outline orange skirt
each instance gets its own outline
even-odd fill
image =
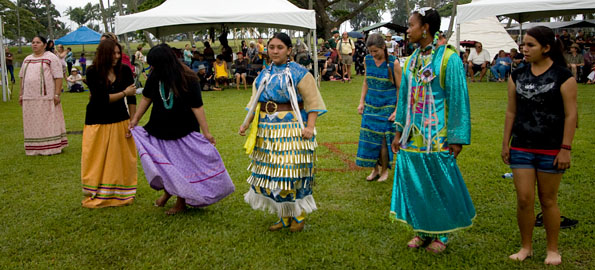
[[[87,197],[82,201],[82,206],[88,208],[96,208],[127,205],[132,203],[135,197],[137,184],[137,156],[135,144],[132,137],[126,139],[125,135],[128,129],[129,120],[125,120],[117,123],[107,124],[85,125],[83,132],[81,167],[81,172],[83,192]]]

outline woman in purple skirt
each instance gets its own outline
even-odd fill
[[[235,188],[217,150],[214,146],[215,140],[209,131],[204,111],[197,75],[179,61],[170,47],[164,43],[151,49],[147,56],[147,63],[153,67],[143,91],[143,97],[136,113],[131,121],[130,126],[147,179],[151,187],[157,190],[164,189],[164,193],[154,204],[162,208],[173,194],[177,196],[176,205],[165,213],[171,215],[185,210],[187,205],[198,207],[210,205],[220,200],[233,192]],[[153,103],[149,122],[143,127],[135,127],[149,107]]]

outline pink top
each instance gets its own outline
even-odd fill
[[[46,51],[42,56],[36,57],[32,54],[26,57],[23,61],[22,67],[19,73],[19,77],[21,78],[21,86],[23,89],[23,99],[53,99],[55,92],[55,79],[63,78],[62,67],[60,60],[56,55],[50,52]]]

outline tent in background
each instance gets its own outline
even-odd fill
[[[60,38],[55,40],[56,45],[62,44],[63,45],[74,45],[95,44],[99,44],[101,35],[93,30],[85,26],[81,26],[81,27],[74,31]]]
[[[499,50],[504,50],[508,53],[513,48],[518,48],[518,46],[505,29],[496,17],[488,17],[466,22],[460,25],[460,40],[470,40],[482,42],[483,49],[488,51],[491,58],[492,58],[498,54]],[[456,37],[457,33],[455,28],[455,33],[449,38],[448,43],[456,47],[457,41]]]

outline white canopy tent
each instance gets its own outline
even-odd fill
[[[478,19],[495,16],[506,16],[512,18],[520,23],[535,19],[567,15],[586,13],[595,13],[595,0],[473,0],[472,3],[457,6],[457,33],[461,33],[459,28],[461,24]],[[459,44],[460,38],[457,34],[457,44]]]
[[[316,37],[316,22],[315,11],[301,9],[285,0],[260,0],[256,1],[234,0],[166,0],[163,4],[152,9],[134,14],[116,17],[115,22],[116,35],[139,30],[146,30],[159,37],[171,34],[198,30],[196,29],[224,26],[229,28],[240,27],[259,27],[291,29],[305,31],[309,31],[307,42],[313,55],[315,78],[318,75],[316,45],[311,39]]]
[[[499,50],[504,50],[507,52],[513,48],[517,48],[518,46],[495,16],[493,16],[462,23],[455,31],[461,40],[472,40],[481,42],[484,50],[487,50],[492,58],[498,54]],[[457,40],[455,35],[451,35],[451,36],[447,43],[457,46]]]

